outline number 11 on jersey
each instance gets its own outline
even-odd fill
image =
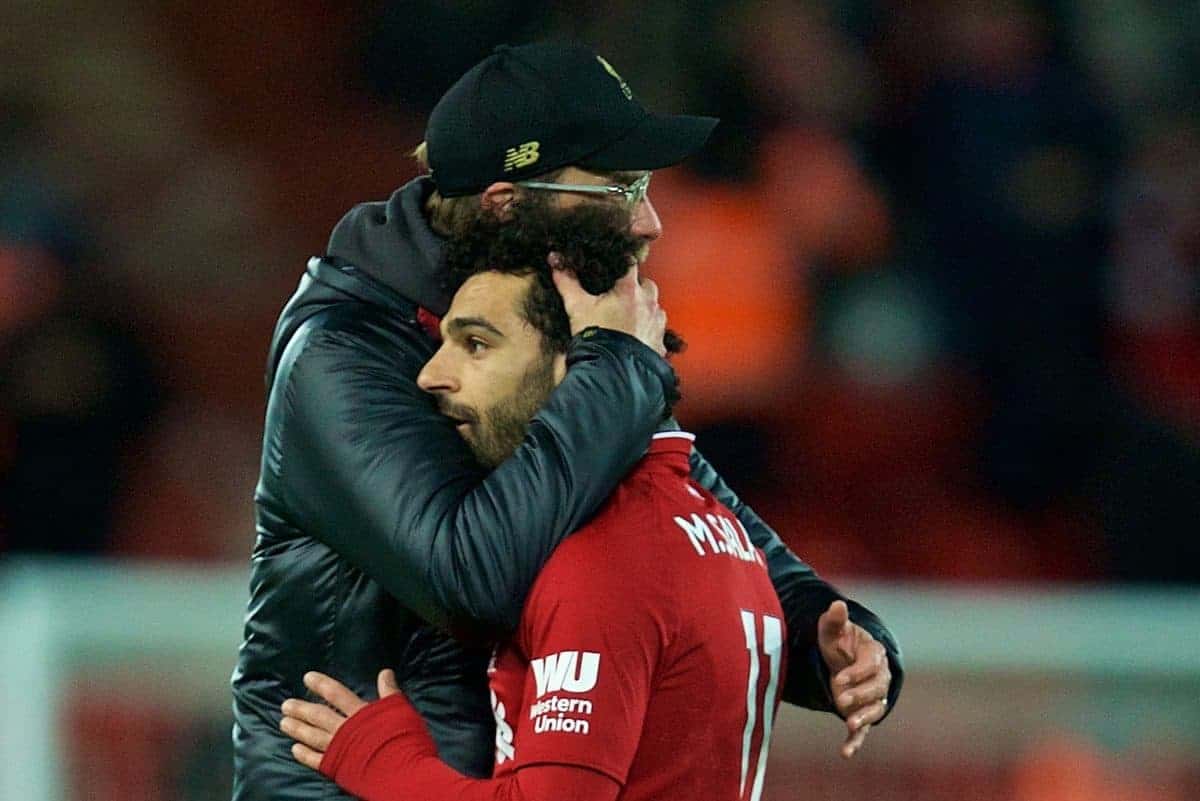
[[[739,798],[758,801],[761,797],[778,690],[782,645],[782,624],[779,618],[767,615],[760,616],[748,610],[740,610],[749,660],[749,668],[746,699],[747,709],[742,748]],[[762,700],[761,735],[756,738],[756,726],[759,721],[758,691],[763,660],[767,661],[768,683]],[[746,793],[752,746],[755,739],[759,739],[759,745],[751,791]],[[759,643],[759,620],[761,616],[762,639]]]

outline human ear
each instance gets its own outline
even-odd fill
[[[486,187],[481,196],[481,210],[494,214],[498,219],[507,220],[511,217],[515,199],[515,186],[510,182],[496,182]]]

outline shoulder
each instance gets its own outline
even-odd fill
[[[384,308],[369,303],[347,302],[330,306],[313,315],[297,328],[284,349],[280,367],[281,372],[300,359],[318,360],[332,356],[352,360],[416,363],[420,367],[432,354],[434,347],[416,323],[401,319]]]
[[[432,345],[416,325],[396,318],[385,310],[367,303],[348,302],[329,307],[313,315],[296,329],[283,349],[272,383],[273,392],[285,389],[294,394],[298,389],[319,388],[326,392],[374,386],[410,386],[414,391],[416,376],[433,351]]]
[[[631,474],[617,488],[593,518],[558,546],[536,580],[530,595],[531,603],[554,606],[567,602],[580,604],[601,614],[610,609],[627,610],[633,605],[643,608],[653,607],[666,595],[665,585],[669,582],[672,568],[661,560],[665,518],[657,510],[655,493],[651,485]]]
[[[309,443],[322,443],[338,449],[351,445],[379,447],[389,434],[412,436],[413,427],[426,428],[429,421],[437,417],[435,407],[415,381],[432,349],[422,332],[368,304],[346,303],[322,310],[303,322],[293,333],[283,351],[269,389],[265,423],[266,443],[281,447],[284,438],[300,437]],[[310,448],[300,448],[291,458],[305,458]]]
[[[518,643],[531,654],[550,643],[582,638],[587,641],[632,645],[636,642],[668,642],[677,624],[673,592],[663,588],[663,581],[654,581],[637,553],[615,547],[607,549],[570,547],[576,535],[572,535],[557,551],[538,576],[522,611],[518,632]]]

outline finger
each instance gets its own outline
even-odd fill
[[[856,658],[848,665],[837,673],[833,680],[834,686],[839,693],[845,689],[849,689],[869,681],[879,676],[885,676],[890,681],[886,652],[878,643],[872,643],[864,647],[857,648]]]
[[[331,677],[315,671],[310,671],[304,675],[304,682],[307,687],[348,717],[352,715],[364,706],[366,703],[344,685]]]
[[[310,725],[294,717],[283,717],[280,723],[280,728],[287,736],[308,747],[323,752],[328,749],[329,744],[332,739],[332,735],[329,731]]]
[[[822,614],[818,621],[818,645],[827,665],[831,670],[840,671],[855,661],[854,634],[855,626],[849,620],[848,609],[845,603],[839,600],[832,603],[826,612]]]
[[[886,703],[887,699],[887,685],[871,685],[858,692],[850,693],[842,693],[835,702],[839,714],[847,720],[872,705]]]
[[[841,749],[841,754],[844,758],[849,759],[853,757],[862,746],[871,726],[866,726],[848,736]]]
[[[849,623],[848,608],[843,601],[838,600],[832,603],[825,613],[820,616],[818,623],[818,635],[820,640],[832,642],[838,639],[847,627]]]
[[[556,288],[563,299],[565,308],[571,308],[571,303],[589,295],[583,288],[574,272],[566,269],[552,269],[551,276]]]
[[[639,264],[635,257],[629,261],[629,268],[625,275],[619,280],[629,280],[635,285],[640,285],[643,280],[640,275]]]
[[[378,674],[377,681],[377,687],[380,699],[385,698],[401,692],[393,669],[384,669]]]
[[[870,677],[866,680],[857,684],[851,685],[837,695],[835,702],[840,711],[845,715],[851,710],[883,700],[887,695],[890,688],[890,672],[883,670]]]
[[[321,760],[324,754],[314,750],[300,743],[294,743],[291,750],[294,757],[297,761],[314,770],[319,770]]]
[[[615,282],[611,292],[618,294],[632,295],[638,291],[641,284],[638,267],[635,263],[624,275]]]
[[[547,264],[554,270],[559,270],[564,267],[561,253],[552,250],[547,256]]]
[[[650,304],[654,305],[658,305],[659,291],[658,285],[652,279],[646,278],[641,280],[641,288]]]
[[[335,732],[346,718],[338,712],[322,704],[308,702],[297,699],[289,699],[281,705],[281,709],[286,717],[290,717],[329,732]]]
[[[868,728],[882,719],[886,712],[886,705],[882,702],[875,702],[857,713],[849,719],[848,724],[852,730],[857,731],[864,728]]]

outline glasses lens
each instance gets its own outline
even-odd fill
[[[651,174],[647,173],[630,185],[626,196],[630,207],[634,207],[643,202],[647,195]]]

